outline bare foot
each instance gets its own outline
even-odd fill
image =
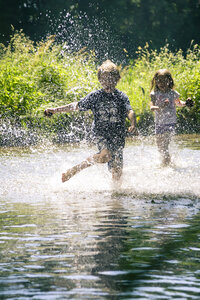
[[[76,166],[72,168],[67,171],[66,173],[62,173],[62,182],[66,182],[67,181],[77,173],[77,171],[78,171]]]
[[[62,180],[63,184],[64,182],[69,180],[72,176],[70,173],[69,175],[67,171],[66,173],[62,173]]]

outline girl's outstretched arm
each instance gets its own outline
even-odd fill
[[[185,107],[186,103],[178,98],[178,99],[175,100],[175,102],[176,106],[181,107]]]
[[[186,106],[190,108],[194,106],[194,102],[191,98],[187,98],[186,101],[182,101],[179,99],[175,100],[175,104],[180,107],[185,107]]]

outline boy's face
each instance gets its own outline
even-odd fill
[[[101,75],[99,79],[100,84],[101,84],[104,91],[108,93],[112,93],[114,91],[118,81],[112,74],[108,73],[105,73],[101,74]]]

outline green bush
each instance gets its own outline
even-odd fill
[[[63,130],[69,132],[70,128],[66,129],[74,118],[75,122],[77,118],[77,114],[65,115],[59,114],[50,119],[43,116],[43,112],[46,107],[54,107],[78,100],[89,92],[100,87],[97,77],[97,64],[94,53],[87,53],[86,48],[76,53],[70,53],[66,44],[56,44],[53,35],[44,40],[35,44],[21,31],[13,32],[13,35],[8,46],[0,45],[0,109],[1,119],[16,119],[18,124],[29,130],[35,128],[37,132],[41,131],[51,133],[55,141]],[[136,113],[136,117],[138,126],[143,134],[148,134],[152,132],[153,124],[153,115],[150,111],[149,102],[150,84],[155,72],[161,68],[166,68],[170,70],[174,78],[176,90],[181,94],[181,99],[185,101],[187,97],[192,97],[195,103],[194,107],[190,109],[186,108],[177,110],[179,129],[180,132],[199,132],[200,128],[200,49],[199,45],[192,45],[185,57],[180,49],[175,53],[170,52],[167,45],[159,50],[149,50],[148,44],[143,48],[139,47],[137,53],[137,59],[130,61],[129,66],[121,67],[121,71],[122,77],[117,87],[128,95],[132,106]],[[86,114],[85,120],[81,113],[77,123],[81,121],[81,125],[91,119],[90,114]]]
[[[156,50],[149,50],[148,43],[143,49],[139,47],[137,52],[138,56],[136,60],[130,62],[130,65],[123,70],[123,77],[118,87],[126,92],[130,99],[132,106],[136,113],[139,126],[142,126],[145,121],[144,117],[150,121],[146,122],[147,127],[151,125],[152,115],[150,111],[150,97],[149,97],[151,81],[155,73],[158,69],[165,68],[169,69],[171,72],[175,82],[175,89],[181,94],[180,99],[184,101],[190,96],[194,101],[194,107],[190,109],[186,108],[178,108],[177,113],[179,128],[180,132],[200,132],[200,74],[200,46],[198,45],[191,46],[184,58],[184,56],[181,50],[180,50],[175,53],[170,52],[167,45],[165,47],[161,48],[159,52]]]
[[[1,45],[0,72],[0,110],[4,117],[8,117],[27,115],[34,115],[43,110],[43,108],[51,103],[55,105],[76,101],[87,93],[97,85],[94,60],[92,54],[81,53],[71,54],[65,53],[65,45],[56,45],[54,42],[54,37],[49,37],[47,40],[34,45],[33,42],[21,32],[15,32],[7,48]]]

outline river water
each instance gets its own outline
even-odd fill
[[[0,299],[142,299],[200,299],[200,135],[177,136],[171,147],[173,165],[166,168],[160,168],[159,155],[152,138],[136,138],[132,141],[128,141],[124,153],[124,173],[121,185],[113,185],[106,165],[97,165],[82,171],[66,183],[61,183],[61,173],[84,159],[90,154],[95,153],[95,148],[83,144],[76,147],[67,145],[57,146],[46,143],[37,147],[21,148],[0,148]]]

